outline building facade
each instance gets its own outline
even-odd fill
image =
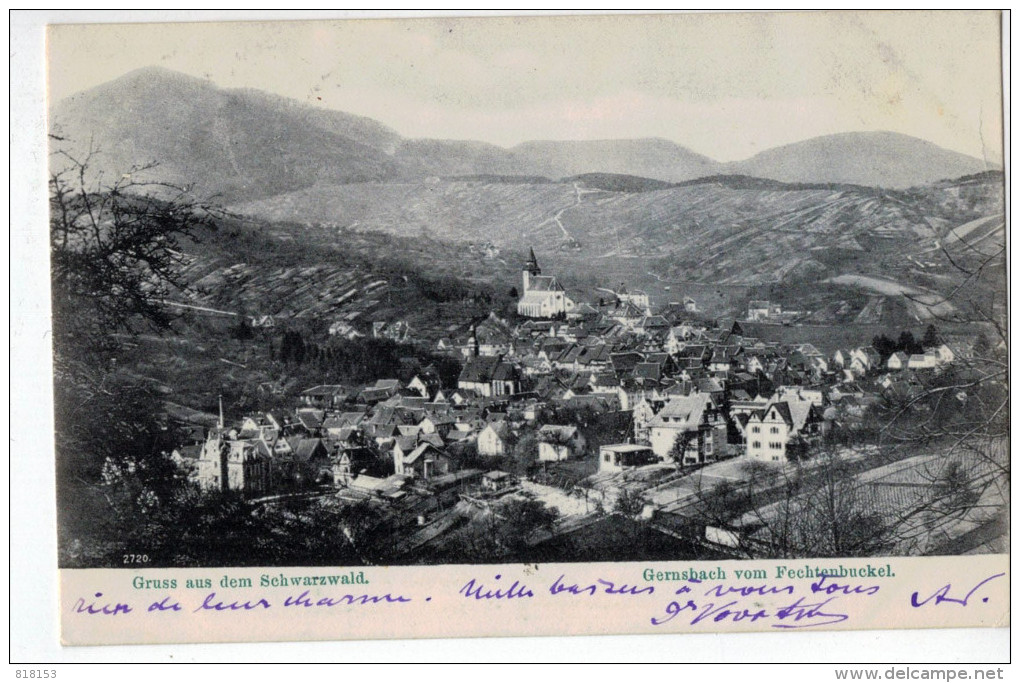
[[[574,311],[577,305],[567,296],[564,289],[557,281],[555,277],[542,275],[532,248],[529,252],[529,259],[525,264],[522,270],[523,290],[516,310],[520,316],[534,318],[551,318],[565,315]]]

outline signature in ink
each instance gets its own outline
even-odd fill
[[[978,591],[981,587],[998,578],[1005,576],[1005,573],[998,573],[983,580],[970,589],[963,597],[955,597],[951,594],[953,590],[952,584],[947,584],[941,587],[928,597],[923,599],[919,599],[920,592],[914,592],[911,597],[911,603],[912,607],[917,608],[932,603],[936,605],[947,603],[955,604],[965,608],[971,599]],[[981,602],[987,603],[990,598],[984,597]]]

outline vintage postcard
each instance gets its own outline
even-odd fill
[[[47,29],[49,200],[59,611],[64,645],[944,628],[1009,626],[1009,434],[1001,15],[997,12],[821,12],[396,18],[261,22],[52,24]]]

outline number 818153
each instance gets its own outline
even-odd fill
[[[16,669],[15,678],[22,679],[49,679],[56,678],[56,670],[40,669]]]

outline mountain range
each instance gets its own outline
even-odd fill
[[[103,172],[120,174],[133,167],[157,161],[159,180],[190,185],[231,202],[256,200],[319,186],[370,182],[414,182],[436,177],[493,175],[562,178],[594,173],[620,174],[676,183],[709,176],[743,175],[793,183],[842,183],[889,188],[905,188],[988,170],[985,162],[906,135],[884,132],[857,132],[825,136],[771,149],[739,162],[720,163],[669,140],[656,138],[572,141],[531,141],[507,148],[479,141],[408,139],[373,119],[307,105],[253,89],[222,89],[208,81],[150,66],[52,104],[51,128],[62,150],[79,151],[89,145],[102,153],[92,158]]]
[[[215,263],[199,249],[193,256],[203,286],[212,283],[205,306],[222,307],[237,297],[262,310],[272,298],[275,312],[332,316],[337,305],[396,319],[406,314],[397,306],[386,314],[387,301],[418,301],[425,310],[434,305],[430,278],[452,278],[438,289],[479,301],[478,291],[509,292],[523,255],[533,245],[545,266],[584,293],[614,281],[645,289],[658,300],[669,300],[683,290],[716,314],[736,314],[753,291],[798,310],[814,310],[812,321],[904,324],[926,320],[932,313],[914,299],[953,293],[961,267],[984,267],[968,261],[972,244],[1004,244],[1003,174],[984,162],[902,134],[861,131],[815,138],[765,151],[741,162],[721,163],[666,139],[525,142],[508,149],[480,141],[409,139],[373,119],[315,107],[252,89],[222,89],[207,81],[158,68],[137,71],[52,105],[53,149],[80,154],[91,146],[90,169],[111,178],[154,179],[194,187],[198,197],[214,196],[252,230],[250,235],[225,239]],[[353,249],[363,252],[364,273],[337,263]],[[160,166],[142,173],[131,170],[152,160]],[[998,297],[999,283],[978,296]],[[386,259],[403,263],[397,276]],[[325,296],[316,303],[305,295],[314,291]],[[245,247],[258,234],[259,249]],[[416,326],[450,323],[416,320]],[[232,280],[235,269],[249,279]],[[294,247],[281,260],[278,249]]]

